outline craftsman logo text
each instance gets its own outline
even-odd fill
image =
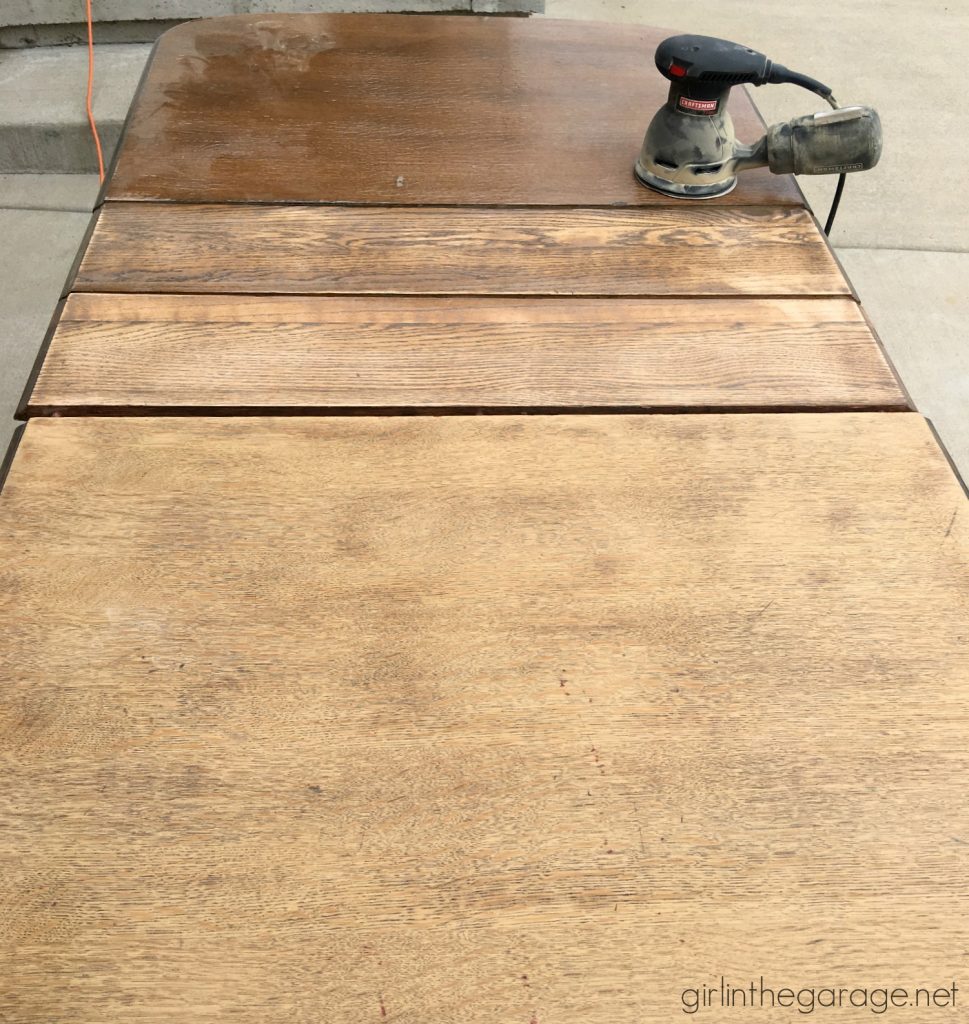
[[[678,102],[679,108],[689,111],[699,113],[712,114],[716,112],[718,108],[718,100],[714,99],[710,100],[701,100],[680,96]]]

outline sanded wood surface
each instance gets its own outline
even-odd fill
[[[682,990],[726,977],[736,984],[944,987],[963,977],[969,932],[966,818],[969,710],[969,510],[924,421],[914,413],[685,416],[33,419],[1,496],[0,775],[0,1017],[15,1023],[244,1021],[663,1024],[682,1018]],[[756,1019],[790,1024],[796,1011],[762,1009]],[[838,1020],[871,1021],[872,1009],[842,1010]],[[926,1023],[945,1012],[909,1009],[905,1018]]]
[[[651,116],[666,100],[669,84],[653,67],[655,46],[670,32],[634,25],[523,19],[377,15],[257,15],[188,22],[161,38],[143,88],[133,106],[108,194],[112,198],[236,201],[586,205],[667,205],[679,202],[646,189],[635,181],[631,170]],[[791,176],[777,177],[763,169],[743,174],[729,203],[803,205],[803,199]],[[750,143],[763,135],[763,124],[741,88],[733,90],[730,108],[739,136]]]
[[[776,300],[738,299],[566,299],[194,296],[81,294],[68,300],[27,408],[27,414],[120,410],[243,408],[327,408],[770,407],[906,407],[906,401],[856,304],[849,299]]]
[[[813,220],[804,209],[714,206],[682,203],[675,207],[644,210],[428,209],[109,203],[103,208],[73,287],[79,291],[223,293],[310,293],[612,295],[845,295],[851,291]]]

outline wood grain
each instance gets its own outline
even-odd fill
[[[103,209],[73,287],[78,291],[233,293],[632,295],[846,295],[851,291],[808,212],[797,209],[688,205],[648,210],[599,210],[427,209],[108,203]]]
[[[108,194],[109,198],[197,201],[272,201],[424,204],[667,205],[679,202],[638,186],[631,170],[651,116],[667,99],[668,84],[652,65],[656,46],[669,32],[627,24],[496,18],[265,14],[186,23],[161,38],[145,82],[132,111]],[[804,205],[793,179],[759,170],[743,174],[730,204]],[[749,143],[763,135],[763,126],[746,93],[734,89],[730,109],[739,135]]]
[[[856,304],[850,300],[695,300],[293,297],[128,295],[72,294],[67,302],[26,411],[27,415],[129,410],[264,408],[273,409],[407,408],[422,409],[821,407],[906,408],[906,401]]]
[[[0,499],[0,737],[0,1015],[12,1024],[245,1021],[662,1024],[681,1017],[683,989],[726,976],[735,984],[941,987],[963,978],[969,930],[965,820],[969,716],[969,508],[923,420],[913,413],[844,415],[203,419],[33,419]],[[763,1009],[757,1019],[789,1024],[795,1011]],[[871,1009],[843,1010],[838,1020],[871,1021]],[[905,1019],[927,1023],[942,1013],[909,1009]]]

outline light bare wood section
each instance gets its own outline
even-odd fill
[[[133,105],[108,193],[111,198],[225,202],[274,201],[418,204],[669,205],[681,202],[638,185],[631,170],[651,116],[667,101],[669,83],[656,71],[652,55],[667,31],[637,25],[537,19],[345,14],[262,14],[193,21],[179,26],[160,39],[145,80]],[[771,175],[766,168],[743,173],[727,203],[801,206],[804,201],[792,177]],[[744,88],[735,88],[729,106],[739,137],[753,143],[765,128]]]
[[[800,208],[712,207],[700,203],[640,210],[396,208],[109,203],[104,206],[73,289],[112,292],[547,295],[847,295],[851,291],[810,215]]]
[[[923,420],[915,414],[66,420],[31,420],[1,499],[0,873],[0,1016],[13,1024],[244,1021],[665,1024],[682,1017],[682,990],[727,977],[732,984],[943,987],[963,978],[969,923],[965,780],[969,769],[969,507]],[[764,1010],[756,1019],[789,1024],[796,1010]],[[871,1021],[871,1009],[837,1011],[838,1020]],[[927,1023],[944,1012],[908,1009],[906,1019]]]
[[[906,408],[906,401],[856,304],[850,300],[640,300],[376,298],[128,295],[74,294],[68,300],[27,408],[28,415],[106,410],[249,408],[480,408],[485,409],[619,407],[859,407]]]

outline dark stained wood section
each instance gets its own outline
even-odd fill
[[[947,986],[960,977],[969,938],[969,845],[962,841],[969,753],[969,647],[965,644],[969,523],[964,496],[918,415],[810,415],[32,420],[0,501],[0,734],[2,738],[0,1018],[19,1024],[119,1021],[158,1024],[335,1022],[669,1024],[683,1015],[682,990],[722,974],[739,983]],[[791,1009],[763,1009],[756,1019],[791,1024]]]
[[[107,197],[115,199],[432,204],[673,205],[680,203],[637,185],[631,170],[651,116],[666,99],[668,84],[654,69],[656,43],[670,33],[634,25],[504,18],[324,14],[229,17],[185,23],[161,38],[145,83],[132,112]],[[760,170],[743,174],[730,204],[803,205],[803,199],[793,180]],[[762,124],[744,90],[735,88],[730,108],[740,137],[750,142],[764,133]]]
[[[696,300],[294,297],[126,295],[95,293],[70,296],[27,409],[28,414],[175,409],[429,409],[799,407],[906,407],[906,402],[856,304],[849,299],[774,300],[734,299]]]
[[[551,295],[651,296],[656,295],[848,295],[851,291],[811,216],[803,209],[684,204],[647,210],[598,210],[442,208],[423,209],[109,203],[104,207],[75,282],[75,291],[225,293]]]

